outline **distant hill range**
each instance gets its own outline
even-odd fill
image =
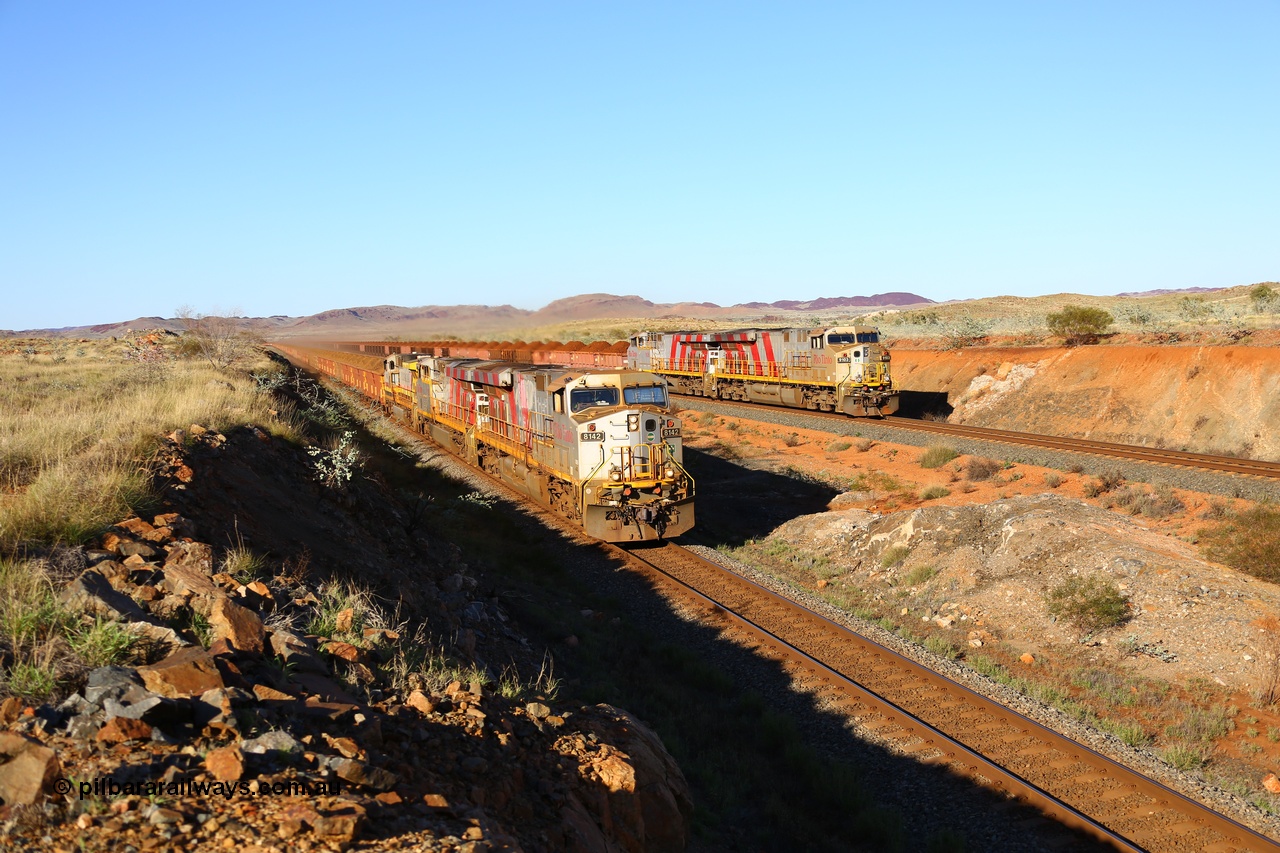
[[[869,296],[827,297],[810,300],[786,300],[722,306],[709,302],[655,303],[635,295],[587,294],[556,300],[534,311],[505,306],[468,305],[404,307],[387,305],[334,309],[303,317],[278,316],[240,319],[245,328],[270,339],[300,337],[366,339],[393,336],[408,339],[435,336],[506,334],[589,321],[684,318],[718,320],[792,319],[802,323],[804,313],[850,313],[935,304],[933,300],[910,293],[894,292]],[[118,336],[128,330],[184,328],[177,318],[141,317],[126,322],[13,332],[7,334],[84,337]]]

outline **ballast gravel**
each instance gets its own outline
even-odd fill
[[[1091,476],[1119,470],[1128,481],[1166,484],[1176,488],[1251,500],[1280,500],[1280,481],[1267,478],[1217,473],[1178,466],[1146,463],[1088,453],[1056,451],[1030,446],[941,435],[891,426],[878,420],[865,418],[840,420],[810,415],[802,411],[768,406],[728,406],[702,398],[681,397],[678,401],[681,408],[708,412],[725,417],[742,417],[783,427],[820,431],[839,436],[870,438],[877,441],[920,447],[944,443],[961,453],[1061,470],[1080,469]]]
[[[826,618],[860,634],[952,680],[1104,755],[1186,796],[1209,805],[1215,810],[1271,838],[1280,838],[1280,819],[1262,812],[1242,798],[1209,784],[1194,775],[1178,771],[1148,750],[1133,748],[1113,736],[1081,723],[1055,708],[1044,704],[955,662],[939,656],[884,629],[838,608],[812,593],[705,546],[689,545],[687,549],[716,564],[796,602]]]

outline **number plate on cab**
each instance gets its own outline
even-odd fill
[[[596,431],[592,432],[584,432],[580,434],[580,441],[604,441],[605,435],[603,431]]]
[[[680,428],[663,428],[661,432],[662,438],[681,437],[681,432]]]

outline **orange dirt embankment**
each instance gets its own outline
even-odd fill
[[[981,426],[1271,460],[1280,459],[1280,348],[1225,346],[1176,347],[1084,346],[1080,347],[981,347],[953,351],[893,350],[894,378],[905,393],[904,406],[915,394],[926,411],[950,412],[947,421]]]

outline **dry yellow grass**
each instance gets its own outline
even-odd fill
[[[146,508],[149,495],[149,465],[164,435],[195,422],[222,432],[250,422],[286,438],[298,438],[294,425],[271,414],[272,399],[259,389],[250,372],[272,370],[266,358],[236,370],[216,371],[200,360],[175,357],[175,344],[157,343],[16,341],[0,358],[0,552],[11,554],[20,542],[81,542],[135,510]]]

